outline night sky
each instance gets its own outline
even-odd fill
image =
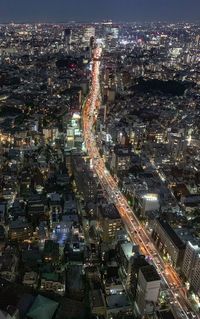
[[[198,21],[200,18],[200,0],[0,0],[0,22],[8,22],[12,21],[17,22],[63,22],[75,20],[76,21],[100,21],[104,19],[111,19],[117,22],[120,21],[188,21]]]

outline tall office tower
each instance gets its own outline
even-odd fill
[[[72,35],[72,30],[68,28],[63,31],[63,36],[64,46],[68,53],[71,49]]]
[[[93,35],[90,39],[90,57],[92,57],[92,54],[95,47],[95,38]]]
[[[113,23],[108,23],[106,24],[105,25],[105,39],[106,39],[105,43],[107,47],[111,48],[115,48],[117,44],[119,36],[119,27],[112,24]]]
[[[95,38],[93,35],[90,39],[90,48],[93,49],[94,49],[95,45]]]
[[[185,134],[179,133],[171,133],[171,131],[168,135],[169,144],[168,145],[169,149],[171,153],[177,160],[181,159],[184,155],[187,147],[187,140],[184,135]]]
[[[161,280],[154,266],[152,265],[146,265],[148,266],[141,267],[139,271],[136,295],[136,303],[138,307],[141,317],[145,315],[154,313],[156,304],[158,300],[159,296]]]
[[[188,240],[184,256],[182,267],[182,271],[185,277],[189,283],[191,288],[196,294],[200,295],[200,242],[196,243],[192,243]]]
[[[92,36],[94,39],[95,35],[95,28],[93,27],[86,27],[84,31],[83,42],[88,46],[90,46],[90,43]]]
[[[109,34],[112,39],[118,39],[119,35],[119,29],[118,27],[113,25],[108,25],[110,26],[106,26],[106,32],[107,36]]]
[[[131,278],[133,259],[140,254],[139,253],[139,247],[134,243],[127,242],[123,242],[119,244],[118,251],[120,261],[120,265],[122,272],[124,276],[124,282],[127,286],[128,289],[130,289],[131,282]]]

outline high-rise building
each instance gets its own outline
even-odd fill
[[[114,204],[107,204],[107,203],[98,207],[98,212],[100,223],[102,230],[102,237],[103,241],[111,241],[116,237],[116,233],[121,229],[122,225],[122,221],[120,217],[119,213]]]
[[[161,280],[154,266],[152,265],[146,265],[148,266],[141,267],[139,271],[136,295],[136,302],[140,315],[142,316],[145,314],[151,314],[155,311],[155,307],[159,297],[160,288]]]
[[[106,24],[105,25],[105,32],[106,46],[111,49],[116,47],[118,41],[119,35],[119,27],[112,24],[113,23],[108,23]]]
[[[187,147],[187,141],[183,134],[177,133],[170,133],[168,134],[169,146],[169,150],[174,157],[178,160],[184,155]]]
[[[131,161],[131,156],[132,154],[130,148],[125,146],[117,145],[116,145],[112,154],[111,165],[111,170],[116,174],[121,171],[127,171],[130,169]]]
[[[95,28],[90,26],[91,27],[86,27],[84,31],[83,43],[84,41],[86,45],[89,46],[90,46],[91,41],[92,40],[90,39],[95,37]]]
[[[189,283],[191,288],[194,292],[200,296],[200,246],[197,244],[192,244],[189,240],[187,243],[183,261],[182,270],[183,273],[186,279]]]
[[[78,189],[80,193],[82,193],[86,201],[89,201],[96,200],[98,193],[99,189],[98,186],[98,182],[90,168],[87,162],[80,156],[73,156],[72,159],[72,168],[76,183]]]
[[[121,269],[123,274],[124,274],[126,283],[129,283],[132,265],[132,258],[137,255],[139,254],[139,250],[138,246],[133,243],[129,242],[124,242],[120,244],[119,249],[119,253]]]
[[[152,234],[152,238],[153,238],[158,248],[169,260],[172,263],[174,267],[179,268],[182,264],[184,254],[185,250],[185,245],[184,243],[173,229],[168,223],[168,222],[160,218],[159,218],[155,221]]]
[[[90,48],[93,49],[94,49],[95,45],[95,38],[93,35],[90,39]]]
[[[145,256],[138,253],[133,255],[130,261],[130,265],[128,271],[128,279],[127,281],[128,285],[128,289],[130,290],[133,297],[135,299],[137,287],[138,279],[139,272],[140,268],[148,265],[148,263]]]
[[[63,31],[63,36],[64,46],[68,53],[71,49],[72,35],[72,30],[68,28]]]

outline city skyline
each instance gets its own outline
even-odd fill
[[[12,16],[10,23],[0,23],[0,319],[74,319],[145,319],[200,319],[200,71],[200,22],[172,22],[176,18],[194,18],[199,5],[196,0],[188,7],[188,1],[154,0],[115,0],[101,1],[59,0],[55,5],[52,0],[8,1],[0,1],[0,16],[5,19]]]
[[[198,19],[198,13],[200,9],[200,2],[197,0],[187,1],[189,0],[176,1],[154,0],[150,1],[146,0],[126,0],[122,2],[121,0],[114,0],[95,2],[91,0],[81,1],[79,0],[71,1],[60,0],[59,3],[52,0],[45,0],[41,1],[37,0],[33,1],[29,1],[21,0],[18,2],[11,0],[0,0],[0,5],[1,9],[0,16],[0,23],[7,23],[12,21],[17,23],[24,22],[28,23],[37,22],[56,22],[79,21],[91,22],[111,19],[117,22],[122,21],[126,22],[137,21],[143,22],[146,21],[164,21],[168,22],[183,21],[191,21],[196,22]]]

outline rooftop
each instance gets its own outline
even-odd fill
[[[107,296],[106,300],[108,308],[112,309],[115,308],[121,308],[130,306],[129,300],[128,299],[126,295],[127,294],[114,294],[116,295],[111,295]]]
[[[128,260],[134,255],[134,253],[138,252],[138,246],[134,245],[133,243],[127,242],[126,243],[122,243],[121,246],[122,249],[124,254]]]
[[[59,274],[57,273],[42,273],[42,279],[44,279],[48,281],[52,281],[57,282],[59,281]]]
[[[91,298],[93,307],[103,307],[105,306],[104,299],[102,292],[100,289],[95,289],[97,290],[92,290],[91,293]]]
[[[59,304],[56,302],[48,298],[38,295],[34,301],[27,315],[28,318],[37,319],[41,319],[39,318],[45,319],[49,319],[53,318],[53,316]]]
[[[100,210],[101,214],[104,218],[115,219],[120,219],[120,216],[118,211],[114,204],[106,204],[108,205],[100,206]]]
[[[171,311],[161,311],[159,312],[158,313],[158,318],[161,319],[175,319],[175,318]]]
[[[147,282],[157,281],[160,280],[160,277],[157,272],[154,266],[152,265],[146,265],[148,266],[141,267],[140,270],[142,273],[144,277]]]

